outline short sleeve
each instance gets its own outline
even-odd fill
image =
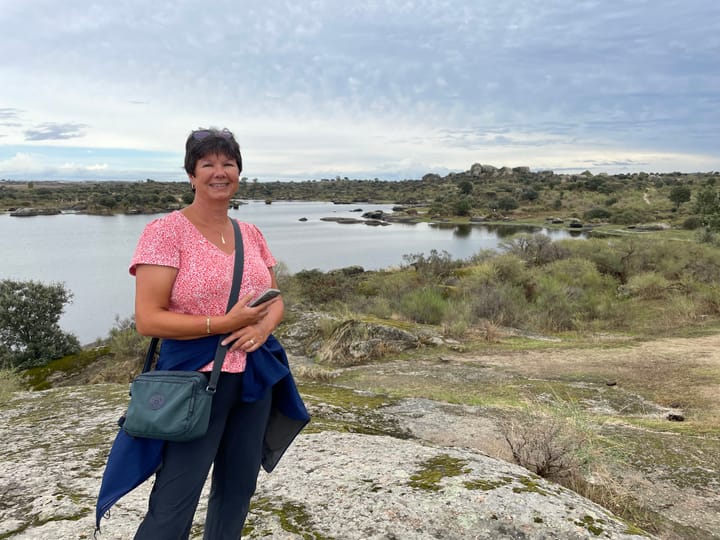
[[[168,219],[160,218],[149,223],[143,231],[136,247],[129,269],[130,275],[135,275],[137,265],[146,264],[180,268],[179,232]]]
[[[277,262],[272,254],[262,233],[254,224],[247,224],[247,232],[252,235],[253,243],[257,248],[260,256],[266,267],[271,268],[276,266]]]

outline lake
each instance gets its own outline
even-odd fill
[[[60,320],[63,329],[76,335],[82,343],[89,343],[100,337],[106,337],[117,316],[124,318],[133,314],[134,279],[128,274],[128,266],[138,238],[145,225],[159,215],[137,215],[95,216],[68,214],[19,218],[0,213],[0,279],[31,280],[46,282],[62,282],[74,295],[73,303],[67,306]],[[504,238],[523,230],[516,227],[473,225],[454,226],[443,224],[392,224],[388,226],[372,226],[321,221],[322,217],[360,218],[361,211],[382,210],[389,213],[393,205],[363,204],[339,205],[317,202],[274,202],[269,206],[260,201],[252,201],[236,210],[230,210],[230,215],[257,225],[263,233],[276,259],[286,265],[290,272],[316,268],[324,271],[358,264],[368,270],[401,266],[405,254],[428,253],[433,249],[450,253],[455,259],[465,259],[485,249],[496,249]],[[554,240],[571,237],[569,231],[541,229]]]

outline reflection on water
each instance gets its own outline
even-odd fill
[[[541,233],[549,237],[554,240],[565,238],[569,236],[578,237],[584,237],[585,233],[581,230],[567,229],[569,230],[549,229],[544,227],[534,226],[523,224],[501,224],[479,223],[464,223],[460,224],[454,223],[438,222],[429,224],[430,228],[449,231],[453,231],[453,236],[457,238],[468,238],[475,231],[481,234],[488,233],[500,239],[504,239],[519,234],[530,234]]]

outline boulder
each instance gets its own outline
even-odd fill
[[[477,451],[439,446],[397,437],[335,431],[324,425],[319,415],[324,403],[308,402],[315,421],[299,436],[271,475],[261,472],[243,538],[298,540],[305,538],[329,538],[353,540],[510,539],[540,540],[548,538],[629,540],[651,537],[630,533],[628,526],[601,507],[564,488],[545,481],[518,466],[494,459]],[[39,392],[17,392],[0,407],[0,453],[3,457],[0,479],[4,502],[0,507],[0,538],[70,540],[93,538],[95,501],[106,457],[117,429],[117,416],[127,402],[127,385],[116,384],[58,388]],[[119,501],[101,524],[100,538],[125,539],[133,536],[145,512],[152,481],[148,481]],[[200,540],[207,506],[209,482],[201,497],[189,538]]]

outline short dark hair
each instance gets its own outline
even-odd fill
[[[226,129],[219,129],[215,128],[203,129],[202,128],[193,131],[188,137],[186,143],[186,151],[184,163],[185,171],[190,175],[194,175],[197,161],[204,157],[212,154],[223,155],[236,160],[240,173],[242,170],[242,159],[239,145],[230,131]]]

